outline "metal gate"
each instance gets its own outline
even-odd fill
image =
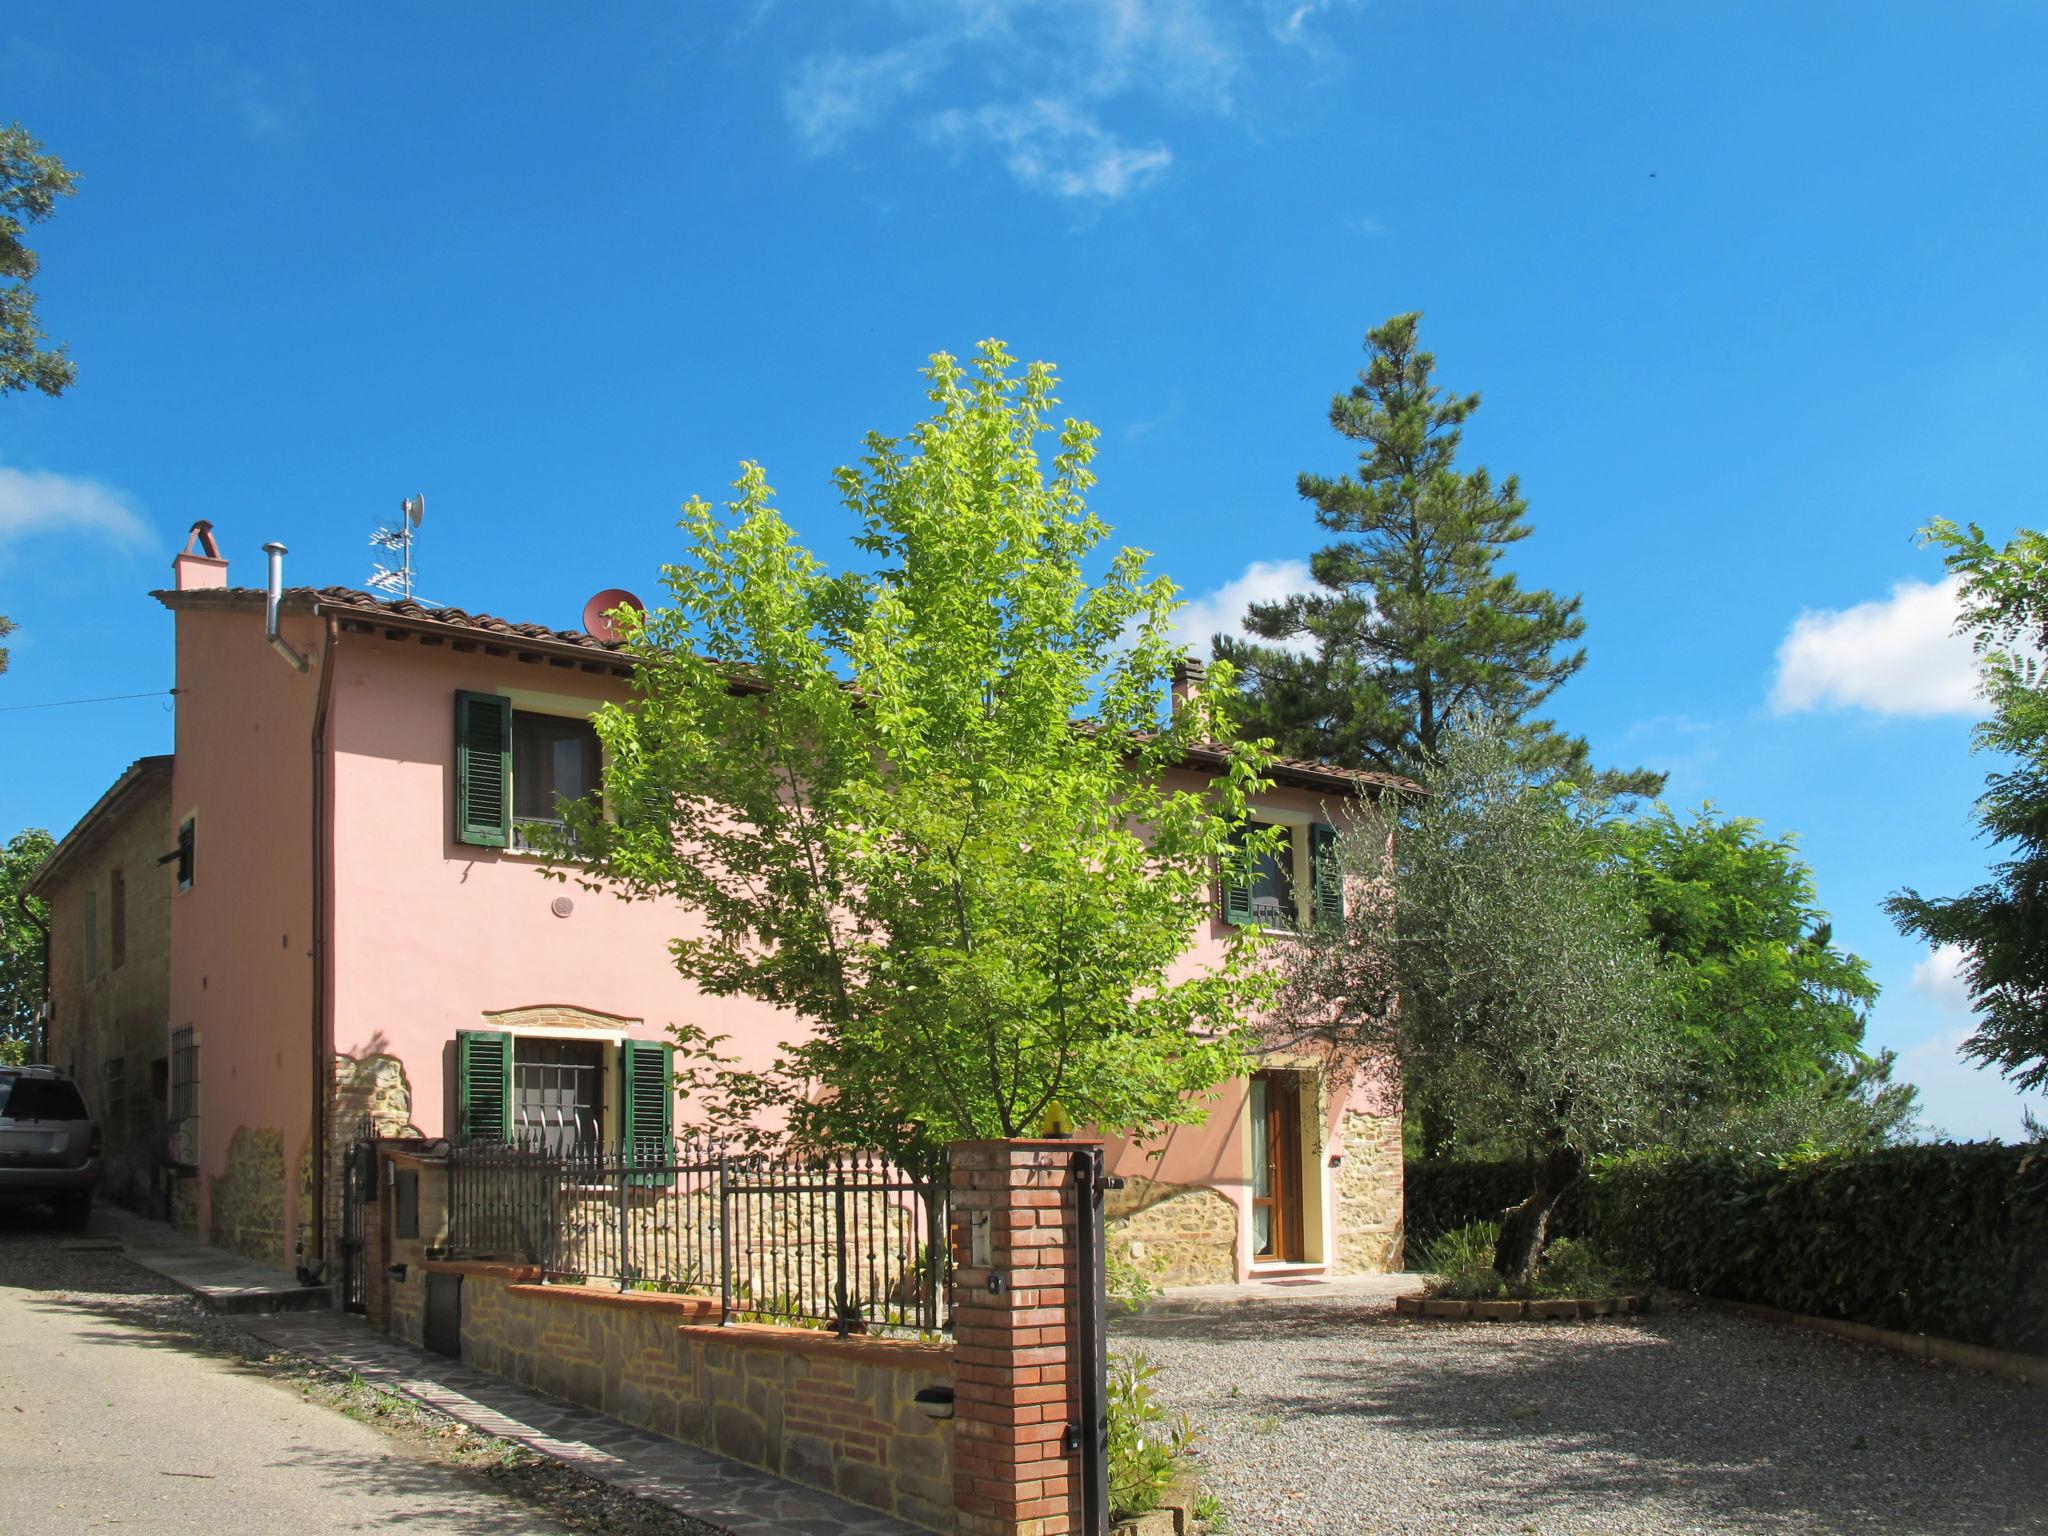
[[[376,1146],[367,1119],[359,1127],[357,1139],[350,1144],[343,1163],[340,1247],[341,1269],[341,1303],[345,1310],[360,1313],[366,1311],[365,1224],[377,1199]]]

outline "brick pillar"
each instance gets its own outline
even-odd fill
[[[1063,1448],[1067,1427],[1078,1419],[1076,1355],[1073,1153],[1089,1143],[1072,1140],[958,1142],[951,1149],[951,1238],[954,1260],[954,1490],[960,1536],[1068,1536],[1082,1529],[1077,1458]]]

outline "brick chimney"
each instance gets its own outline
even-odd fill
[[[1184,655],[1174,663],[1171,682],[1171,695],[1174,709],[1178,711],[1192,704],[1199,694],[1206,678],[1206,662],[1189,655]]]
[[[220,554],[209,521],[199,520],[192,524],[184,551],[175,557],[173,563],[176,590],[212,589],[225,588],[227,584],[228,563]]]

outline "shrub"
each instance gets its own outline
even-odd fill
[[[1991,1143],[1921,1145],[1775,1160],[1757,1155],[1678,1156],[1645,1153],[1605,1162],[1593,1178],[1592,1224],[1602,1249],[1646,1269],[1661,1284],[1709,1295],[2019,1351],[2048,1352],[2048,1150]]]
[[[1122,1517],[1157,1508],[1161,1497],[1178,1476],[1200,1433],[1184,1414],[1172,1419],[1156,1398],[1152,1384],[1159,1368],[1140,1353],[1111,1354],[1108,1373],[1108,1490],[1113,1516]]]
[[[1451,1300],[1486,1300],[1498,1298],[1585,1297],[1610,1295],[1641,1288],[1630,1275],[1610,1264],[1587,1242],[1559,1238],[1548,1246],[1530,1283],[1507,1285],[1492,1265],[1500,1228],[1493,1222],[1477,1222],[1439,1236],[1426,1250],[1421,1267],[1434,1276],[1428,1294]]]
[[[1501,1295],[1503,1280],[1493,1267],[1495,1246],[1499,1237],[1499,1226],[1492,1222],[1474,1222],[1437,1236],[1426,1247],[1419,1267],[1434,1277],[1429,1289],[1431,1295],[1458,1300],[1484,1300]]]
[[[1438,1237],[1474,1223],[1497,1222],[1503,1211],[1523,1201],[1535,1186],[1535,1165],[1525,1161],[1467,1161],[1443,1159],[1410,1160],[1404,1168],[1404,1230],[1410,1254],[1425,1254]],[[1552,1216],[1550,1237],[1581,1237],[1586,1231],[1587,1192],[1581,1181],[1568,1188]]]

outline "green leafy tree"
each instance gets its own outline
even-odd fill
[[[33,387],[51,396],[58,395],[75,380],[75,369],[61,346],[49,347],[36,315],[36,296],[29,284],[39,271],[39,259],[23,240],[29,225],[45,221],[54,214],[57,198],[75,195],[77,177],[17,123],[0,129],[0,395]]]
[[[1695,1066],[1694,1103],[1712,1109],[1760,1102],[1825,1085],[1859,1058],[1867,1011],[1879,993],[1864,961],[1834,944],[1829,916],[1818,904],[1813,874],[1789,838],[1767,836],[1753,818],[1718,818],[1708,806],[1686,820],[1659,806],[1653,814],[1616,825],[1619,865],[1673,978],[1675,1021]]]
[[[591,879],[630,897],[671,897],[702,916],[703,934],[672,942],[677,966],[708,993],[769,1001],[804,1027],[766,1072],[706,1063],[702,1035],[680,1032],[709,1075],[690,1078],[729,1114],[782,1113],[800,1144],[876,1146],[924,1167],[949,1139],[1032,1134],[1051,1105],[1114,1133],[1198,1119],[1201,1093],[1242,1069],[1240,1016],[1270,988],[1252,941],[1234,939],[1220,967],[1188,975],[1179,967],[1197,925],[1209,921],[1216,861],[1245,859],[1228,838],[1267,759],[1243,744],[1212,784],[1170,788],[1166,771],[1197,740],[1232,740],[1227,681],[1182,711],[1167,710],[1173,587],[1125,549],[1092,584],[1085,569],[1109,530],[1085,505],[1096,431],[1069,419],[1044,457],[1055,377],[1043,363],[1017,371],[999,343],[987,342],[969,366],[939,353],[926,372],[934,413],[900,440],[871,434],[861,465],[836,473],[868,569],[835,575],[795,542],[757,465],[746,465],[724,516],[693,499],[681,519],[689,550],[663,574],[672,602],[630,625],[639,700],[598,713],[612,820],[577,807],[571,833]]]
[[[19,832],[0,848],[0,1063],[20,1063],[34,1046],[45,975],[44,934],[38,923],[48,921],[47,905],[37,898],[24,898],[36,921],[24,915],[19,897],[55,847],[51,834],[37,828]]]
[[[1366,335],[1367,364],[1354,387],[1331,402],[1330,423],[1341,436],[1361,446],[1355,476],[1301,475],[1298,486],[1322,528],[1340,536],[1312,556],[1313,591],[1250,607],[1245,626],[1256,640],[1214,637],[1215,654],[1236,664],[1246,687],[1246,734],[1271,738],[1283,754],[1401,773],[1417,772],[1435,760],[1454,721],[1479,712],[1493,719],[1528,767],[1591,780],[1587,745],[1535,713],[1585,662],[1579,599],[1525,588],[1498,564],[1509,547],[1531,533],[1517,478],[1495,482],[1486,469],[1459,470],[1456,461],[1464,423],[1479,406],[1479,395],[1446,396],[1434,382],[1435,357],[1417,346],[1419,314],[1398,315]],[[1608,777],[1608,788],[1655,794],[1662,776],[1639,772]],[[1274,642],[1311,641],[1310,655]]]
[[[1993,546],[1978,527],[1936,518],[1926,529],[1927,540],[1944,548],[1948,571],[1961,577],[1963,605],[1957,628],[1972,636],[1991,713],[1974,731],[1976,749],[2000,755],[2006,765],[1989,775],[1975,815],[1982,836],[2012,854],[1992,867],[1990,880],[1955,898],[1925,897],[1911,887],[1894,895],[1885,906],[1900,928],[1933,944],[1962,946],[1962,973],[1978,1016],[1977,1028],[1962,1047],[1966,1054],[1995,1067],[2024,1091],[2048,1086],[2048,678],[2041,659],[2048,648],[2048,534],[2020,529],[2003,547]]]
[[[0,639],[4,639],[18,628],[17,624],[5,615],[0,615]],[[9,667],[9,649],[0,645],[0,674],[4,674]]]
[[[1394,824],[1384,812],[1344,838],[1351,890],[1342,927],[1307,935],[1283,951],[1287,974],[1274,1025],[1291,1040],[1316,1039],[1349,1057],[1398,1053],[1409,1080],[1455,1104],[1459,1126],[1477,1126],[1536,1166],[1529,1196],[1504,1214],[1494,1264],[1510,1280],[1527,1279],[1544,1247],[1552,1214],[1591,1156],[1639,1138],[1685,1081],[1685,1054],[1674,1024],[1670,980],[1623,882],[1609,868],[1609,803],[1528,769],[1519,733],[1480,721],[1460,723]]]

